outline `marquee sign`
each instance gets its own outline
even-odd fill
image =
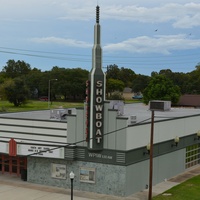
[[[58,148],[56,148],[52,146],[44,146],[34,145],[30,145],[18,144],[17,147],[17,154],[20,155],[28,155],[38,157],[55,158],[60,158],[64,159],[64,147]]]

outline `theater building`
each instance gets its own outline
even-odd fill
[[[97,5],[96,15],[96,23],[94,27],[94,43],[92,61],[92,68],[87,82],[86,101],[83,108],[71,109],[66,111],[66,117],[62,119],[62,114],[63,110],[59,110],[50,111],[53,117],[49,118],[49,111],[40,111],[17,113],[0,114],[0,169],[2,174],[14,174],[20,178],[23,172],[27,172],[25,179],[29,182],[34,183],[66,188],[70,188],[70,180],[69,175],[72,170],[75,174],[74,185],[75,190],[86,191],[119,196],[127,196],[147,188],[149,184],[149,156],[148,145],[150,141],[150,135],[152,124],[152,113],[148,106],[139,103],[135,104],[125,104],[119,101],[112,101],[110,102],[105,100],[105,76],[102,70],[102,53],[100,39],[99,8]],[[154,121],[153,162],[153,185],[163,181],[183,172],[189,168],[199,164],[200,153],[199,149],[200,129],[200,110],[193,108],[171,108],[169,104],[167,108],[163,107],[163,112],[155,111]]]

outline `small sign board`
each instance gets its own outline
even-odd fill
[[[61,179],[66,179],[66,165],[61,164],[57,164],[53,163],[51,165],[51,176],[52,178]]]
[[[80,182],[93,183],[95,183],[95,178],[96,174],[95,172],[95,168],[92,168],[80,167]]]

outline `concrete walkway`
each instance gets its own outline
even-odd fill
[[[0,199],[4,200],[70,200],[71,198],[69,189],[58,188],[54,187],[46,186],[25,182],[13,175],[8,175],[4,174],[4,175],[0,174]],[[78,191],[74,191],[74,200],[85,200],[89,199],[96,200],[148,200],[148,190],[144,190],[128,197],[119,197],[107,195],[98,194],[94,193]],[[153,187],[153,196],[160,194],[173,187],[183,182],[188,179],[200,174],[200,164],[198,166],[168,180],[154,186]]]

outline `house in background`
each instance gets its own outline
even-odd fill
[[[200,108],[200,95],[184,94],[186,95],[183,95],[181,96],[177,105],[180,106],[184,106],[191,107]]]
[[[131,88],[127,87],[125,87],[123,91],[123,98],[126,100],[131,100],[133,96],[133,92]]]

